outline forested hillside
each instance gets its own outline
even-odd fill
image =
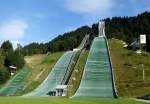
[[[105,19],[106,23],[106,33],[109,38],[115,37],[115,38],[123,40],[128,43],[134,42],[133,41],[137,38],[139,38],[139,35],[142,34],[146,34],[147,36],[147,51],[150,51],[150,12],[145,12],[137,16],[131,17],[114,17],[111,19],[109,18]]]
[[[140,34],[146,34],[147,36],[147,51],[150,51],[150,12],[144,12],[144,13],[137,15],[139,16],[129,17],[116,17],[104,19],[106,23],[106,34],[108,38],[112,38],[112,37],[123,40],[128,43],[128,44],[132,42],[137,38],[138,38]],[[76,30],[71,32],[65,33],[62,35],[60,35],[51,41],[46,43],[32,43],[28,45],[23,48],[24,55],[29,55],[39,53],[45,53],[50,52],[63,51],[71,49],[78,46],[83,38],[86,34],[90,34],[90,42],[88,43],[91,43],[93,38],[94,37],[98,35],[98,24],[93,24],[91,28],[87,26],[85,26],[81,27]]]
[[[73,31],[66,33],[62,34],[64,35],[60,35],[49,42],[45,43],[46,44],[40,43],[32,43],[28,45],[23,48],[24,55],[30,55],[38,53],[56,52],[57,51],[64,51],[73,49],[73,48],[78,46],[86,34],[90,34],[91,30],[91,28],[87,26],[82,26],[84,27],[79,28],[74,31]]]

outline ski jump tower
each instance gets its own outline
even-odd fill
[[[104,21],[100,21],[98,25],[100,26],[98,26],[99,30],[99,37],[105,37],[105,22]]]
[[[114,79],[113,74],[111,61],[108,46],[107,39],[105,36],[105,23],[104,21],[100,21],[98,25],[99,25],[99,36],[94,38],[93,42],[91,46],[89,54],[85,65],[84,70],[82,77],[82,79],[80,83],[80,85],[78,89],[73,97],[74,98],[116,98]]]

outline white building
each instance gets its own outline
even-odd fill
[[[68,87],[67,85],[59,85],[55,88],[56,90],[56,96],[66,96],[67,95],[67,91]]]

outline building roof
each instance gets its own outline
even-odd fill
[[[67,87],[67,85],[60,85],[56,86],[56,89],[66,89]]]
[[[8,67],[11,67],[9,68],[16,69],[17,67],[12,65]]]

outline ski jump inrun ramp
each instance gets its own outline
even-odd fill
[[[84,71],[80,85],[74,96],[71,97],[74,98],[88,98],[86,97],[93,98],[114,98],[116,97],[114,81],[113,80],[113,74],[112,69],[111,62],[109,54],[108,45],[107,47],[107,42],[104,31],[104,24],[102,23],[101,22],[99,31],[100,31],[99,37],[96,37],[93,42],[91,47],[87,61],[85,66]]]

